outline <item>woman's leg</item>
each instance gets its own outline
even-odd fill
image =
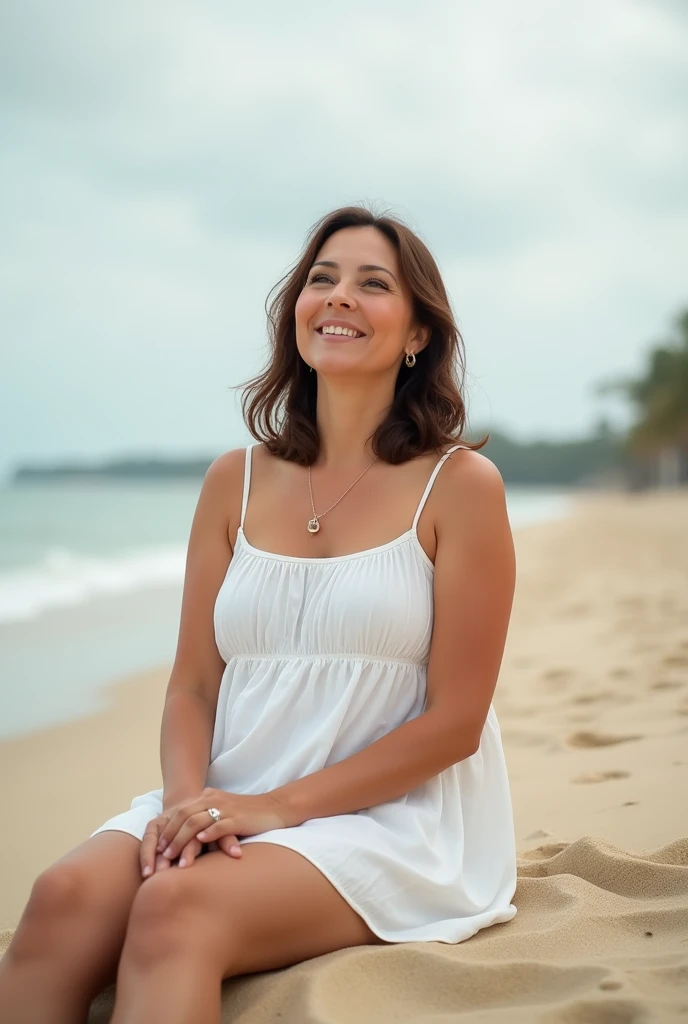
[[[382,943],[319,870],[294,850],[263,842],[243,845],[243,857],[234,861],[221,851],[207,854],[189,868],[154,875],[142,886],[134,900],[117,977],[116,1003],[112,1024],[146,1024],[154,1019],[168,1024],[219,1024],[221,981],[226,977],[284,967],[337,949],[364,944]]]
[[[114,980],[132,902],[141,882],[139,862],[140,841],[124,832],[106,831],[88,839],[48,868],[37,878],[8,950],[0,962],[0,1021],[17,1024],[78,1024],[86,1019],[90,1005],[95,995]]]

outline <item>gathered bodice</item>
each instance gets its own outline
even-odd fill
[[[433,599],[431,571],[419,554],[417,537],[410,533],[379,549],[337,559],[291,560],[255,549],[246,540],[242,531],[238,534],[234,555],[217,599],[215,611],[216,643],[224,660],[239,657],[331,657],[344,654],[378,660],[400,660],[423,664],[427,662],[432,624]]]
[[[417,508],[410,530],[384,545],[341,556],[313,558],[282,555],[255,548],[246,538],[243,527],[250,488],[252,446],[247,447],[241,517],[234,553],[216,600],[214,620],[217,647],[225,661],[234,658],[306,658],[343,656],[427,665],[433,621],[433,565],[417,537],[417,523],[440,467],[460,445],[455,445],[440,458],[432,473]]]

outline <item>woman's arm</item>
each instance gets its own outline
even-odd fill
[[[446,464],[435,483],[437,544],[434,581],[434,623],[428,668],[426,709],[421,715],[397,728],[354,755],[271,792],[284,804],[287,824],[299,824],[311,818],[350,813],[400,797],[442,771],[476,752],[497,682],[507,634],[515,586],[515,556],[501,475],[493,463],[478,453],[466,451]]]
[[[197,795],[204,789],[210,755],[214,719],[205,698],[193,690],[177,688],[174,692],[167,692],[162,718],[160,744],[160,756],[163,780],[163,812],[182,801]]]
[[[217,702],[224,664],[216,646],[213,622],[214,604],[232,555],[229,539],[229,510],[243,478],[243,449],[237,449],[220,456],[208,469],[203,482],[191,528],[187,554],[178,643],[173,667],[168,685],[161,725],[160,752],[165,808],[201,792],[204,788],[208,768]]]

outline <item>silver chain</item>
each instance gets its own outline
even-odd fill
[[[311,483],[311,466],[308,467],[308,475],[309,489],[314,520],[318,521],[328,512],[336,506],[378,459],[377,456],[354,481],[334,504],[324,512],[319,515],[315,513]]]

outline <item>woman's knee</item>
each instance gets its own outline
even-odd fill
[[[213,948],[213,910],[210,896],[193,876],[193,868],[182,869],[175,867],[153,875],[142,884],[134,899],[129,918],[125,943],[126,953],[141,965],[175,955],[211,955]]]
[[[136,853],[135,844],[117,836],[109,839],[89,840],[48,867],[35,880],[12,942],[13,950],[47,951],[58,958],[61,951],[73,945],[73,940],[83,936],[89,943],[110,929],[118,932],[124,929],[133,897],[140,881],[135,862]]]
[[[43,871],[34,881],[30,895],[12,941],[12,951],[15,955],[30,954],[34,955],[47,952],[59,955],[59,946],[55,941],[57,932],[69,921],[73,921],[89,904],[89,887],[86,872],[77,864],[57,862]]]

